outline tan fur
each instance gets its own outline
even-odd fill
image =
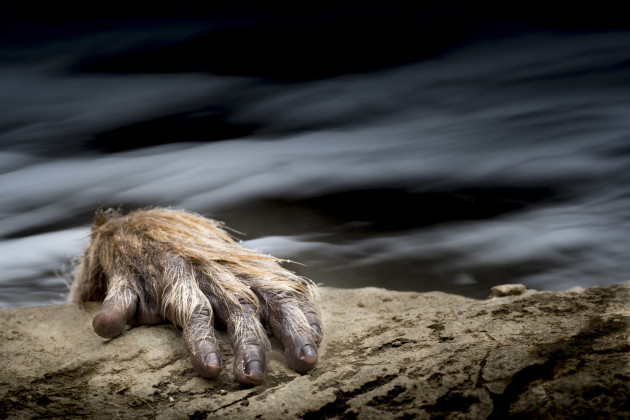
[[[246,311],[241,310],[245,304],[250,305],[257,311],[270,299],[281,299],[286,302],[290,301],[298,310],[288,310],[284,318],[292,318],[292,328],[298,328],[300,333],[311,329],[301,309],[318,311],[316,306],[308,303],[314,296],[314,285],[280,266],[275,258],[242,247],[215,221],[190,212],[158,208],[133,212],[123,216],[115,210],[98,210],[91,233],[91,241],[78,268],[69,301],[76,302],[106,299],[115,294],[126,296],[127,291],[134,290],[141,296],[146,292],[157,304],[161,314],[181,326],[186,325],[195,311],[205,307],[212,315],[212,307],[205,293],[209,293],[225,305],[233,319],[237,334],[243,334],[243,324],[252,322]],[[269,341],[262,327],[254,326],[258,341],[266,345]]]

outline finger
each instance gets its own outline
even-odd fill
[[[315,310],[302,300],[288,294],[278,294],[266,300],[266,319],[275,336],[281,340],[285,348],[285,357],[290,368],[301,373],[306,373],[314,367],[318,359],[317,350],[318,343],[322,338],[321,323]]]
[[[219,346],[212,327],[213,313],[211,303],[199,288],[196,278],[196,274],[192,266],[179,257],[169,257],[169,264],[166,268],[165,277],[166,286],[162,292],[160,308],[162,313],[175,324],[182,328],[184,341],[189,352],[194,369],[200,376],[208,378],[216,378],[224,366],[220,353]]]
[[[188,322],[183,325],[183,335],[186,346],[190,354],[192,363],[196,372],[203,377],[210,378],[216,378],[221,371],[224,365],[220,353],[219,347],[212,328],[212,310],[206,305],[199,305],[192,313]]]
[[[106,338],[112,338],[121,334],[136,312],[138,300],[138,295],[128,280],[121,277],[114,277],[110,283],[108,292],[100,310],[94,318],[92,323],[94,331],[100,336]]]
[[[319,345],[323,337],[323,325],[319,311],[314,301],[316,290],[314,283],[310,280],[299,276],[279,266],[275,263],[269,264],[265,262],[262,266],[265,271],[272,273],[278,277],[270,281],[260,277],[251,283],[255,291],[256,289],[263,300],[270,300],[266,296],[277,295],[281,301],[283,295],[294,300],[293,304],[301,308],[310,326],[311,333],[316,344]],[[296,287],[296,283],[302,286]],[[287,285],[290,291],[286,291]]]
[[[299,313],[292,317],[290,313],[291,309],[301,311],[301,312],[310,328],[306,330],[312,335],[313,340],[318,347],[323,338],[323,325],[319,311],[313,302],[304,295],[299,296],[294,294],[289,294],[286,296],[280,296],[275,299],[280,303],[275,305],[281,308],[285,308],[285,312],[289,312],[289,314],[284,316],[280,313],[279,317],[287,320],[296,327],[290,328],[293,330],[299,330],[304,325]]]
[[[246,385],[259,385],[266,379],[266,359],[265,352],[270,346],[267,335],[260,321],[255,305],[245,298],[238,299],[239,305],[233,304],[224,304],[213,298],[213,306],[220,317],[226,321],[230,341],[234,351],[234,377],[240,383]]]
[[[297,282],[301,284],[305,287],[304,291],[291,293],[289,297],[297,300],[296,304],[301,308],[311,328],[311,333],[315,342],[319,346],[323,337],[323,325],[320,312],[314,301],[316,291],[314,283],[307,279],[296,276],[291,276],[289,279]]]

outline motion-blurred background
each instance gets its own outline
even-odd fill
[[[192,210],[223,221],[240,232],[243,245],[305,264],[288,267],[322,285],[341,287],[376,286],[402,290],[439,290],[483,298],[494,284],[520,282],[537,289],[554,290],[629,280],[630,254],[630,22],[620,10],[570,9],[385,9],[235,10],[208,7],[185,10],[99,10],[92,4],[70,11],[27,7],[0,11],[0,308],[63,302],[67,289],[62,269],[87,246],[88,226],[96,207],[120,207],[126,210],[159,205]]]

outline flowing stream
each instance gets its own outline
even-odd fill
[[[485,298],[491,285],[520,282],[534,289],[555,290],[627,281],[630,267],[630,32],[610,31],[571,33],[532,31],[459,44],[426,58],[360,71],[350,70],[287,81],[232,71],[203,71],[195,68],[169,71],[119,70],[121,51],[114,40],[143,43],[143,31],[130,28],[65,34],[49,41],[6,42],[0,52],[0,308],[64,302],[67,291],[67,265],[85,249],[91,216],[99,205],[131,209],[155,206],[181,207],[224,221],[248,247],[302,263],[288,267],[322,285],[349,288],[370,286],[419,291],[437,290]],[[173,28],[166,34],[175,45],[203,32],[204,23]]]

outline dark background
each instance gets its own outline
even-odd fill
[[[71,9],[22,7],[0,11],[0,235],[0,305],[7,307],[61,302],[66,289],[62,266],[81,252],[94,208],[104,205],[129,209],[159,205],[185,208],[222,220],[242,233],[243,245],[304,263],[290,268],[322,284],[341,287],[377,286],[405,290],[441,290],[483,298],[494,284],[522,282],[530,287],[553,290],[627,280],[630,223],[628,216],[630,24],[621,11],[608,8],[374,8],[248,9],[205,7],[190,9],[98,9],[93,5]]]

